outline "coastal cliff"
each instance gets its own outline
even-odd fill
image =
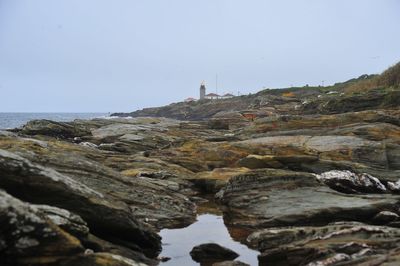
[[[206,100],[145,109],[110,119],[76,120],[70,123],[36,119],[17,129],[0,132],[0,265],[156,265],[160,263],[161,239],[158,231],[167,228],[181,228],[195,222],[198,203],[211,195],[222,209],[224,221],[233,238],[259,251],[259,265],[397,265],[400,260],[400,65],[396,65],[380,75],[364,76],[328,87],[307,87],[278,90],[265,90],[255,94],[220,100]],[[246,236],[235,234],[237,228],[246,229]],[[255,114],[250,120],[246,112]]]
[[[365,75],[340,83],[325,87],[313,87],[309,86],[280,89],[266,89],[254,94],[239,96],[227,99],[208,100],[206,99],[198,101],[180,102],[161,107],[147,108],[128,113],[115,113],[110,116],[127,117],[163,117],[184,120],[207,120],[218,114],[229,112],[237,112],[250,111],[255,112],[260,116],[270,116],[271,114],[277,114],[281,115],[288,114],[326,114],[350,112],[383,108],[392,108],[400,105],[399,79],[400,67],[400,63],[388,69],[380,75]]]

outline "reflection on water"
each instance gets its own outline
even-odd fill
[[[257,251],[249,249],[248,247],[232,239],[227,229],[224,224],[223,219],[217,209],[209,206],[201,206],[199,209],[199,214],[196,222],[185,228],[177,229],[165,229],[160,232],[162,239],[162,252],[159,256],[169,257],[172,259],[167,262],[162,263],[162,266],[171,265],[200,265],[191,259],[190,252],[194,246],[201,244],[213,242],[233,250],[241,255],[236,259],[247,263],[251,265],[258,265],[257,255],[259,254]]]

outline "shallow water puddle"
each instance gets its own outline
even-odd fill
[[[161,230],[160,234],[162,237],[162,252],[160,256],[172,258],[170,260],[160,264],[163,265],[183,265],[187,266],[194,265],[200,265],[197,263],[191,259],[190,252],[194,246],[201,244],[213,242],[233,250],[239,254],[240,256],[236,259],[251,265],[258,265],[257,256],[260,252],[251,249],[237,241],[232,239],[223,221],[222,215],[215,211],[208,208],[200,210],[196,222],[185,228],[177,229],[167,229]]]

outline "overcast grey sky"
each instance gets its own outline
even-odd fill
[[[280,87],[309,85],[330,84],[368,73],[378,73],[400,60],[400,0],[192,0],[11,0],[0,0],[0,111],[41,112],[51,111],[74,112],[99,111],[103,112],[128,111],[144,107],[162,105],[182,100],[188,96],[198,97],[198,89],[201,81],[206,80],[208,91],[215,91],[215,73],[219,78],[219,92],[255,92],[265,87]]]

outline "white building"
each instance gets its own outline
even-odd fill
[[[205,99],[212,99],[210,100],[218,99],[222,96],[219,95],[214,93],[210,93],[205,95]]]

